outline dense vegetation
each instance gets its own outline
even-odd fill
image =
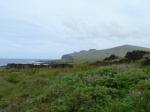
[[[150,67],[144,67],[140,65],[134,63],[130,64],[125,64],[106,66],[92,66],[86,63],[79,63],[75,64],[73,68],[38,68],[20,68],[22,69],[1,67],[0,70],[0,110],[7,112],[128,112],[150,112]]]

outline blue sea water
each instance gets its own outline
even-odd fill
[[[41,59],[0,59],[0,66],[5,66],[10,63],[21,64],[34,64],[38,63],[39,60],[43,60]]]

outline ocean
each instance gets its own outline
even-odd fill
[[[0,59],[0,66],[5,66],[10,63],[21,64],[34,64],[39,63],[37,62],[44,59]]]

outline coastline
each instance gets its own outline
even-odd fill
[[[47,59],[0,59],[0,66],[7,66],[5,65],[13,63],[16,64],[39,64],[44,62],[51,61],[49,58],[49,60]]]

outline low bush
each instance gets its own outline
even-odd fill
[[[105,67],[99,66],[101,67],[96,67],[90,66],[86,64],[76,64],[73,69],[66,68],[62,69],[62,68],[53,69],[43,68],[36,68],[32,69],[28,68],[16,70],[10,72],[9,70],[3,68],[0,70],[0,110],[3,110],[7,112],[23,112],[27,111],[36,112],[127,112],[125,111],[134,112],[149,112],[150,98],[150,78],[149,67],[126,65],[118,65]],[[4,74],[1,74],[2,70]]]

